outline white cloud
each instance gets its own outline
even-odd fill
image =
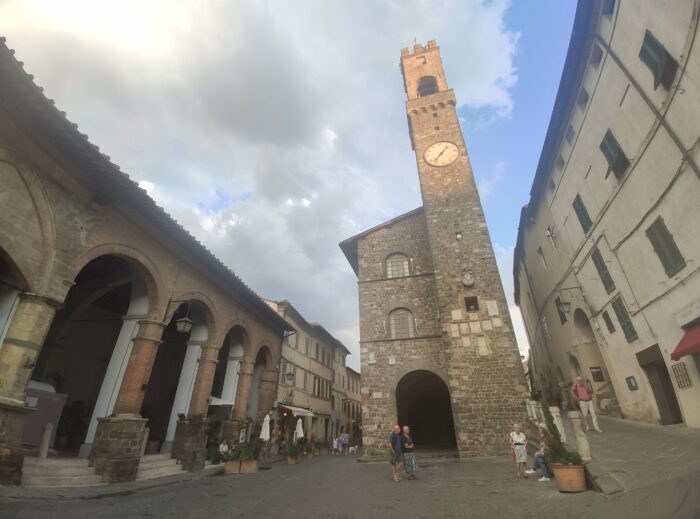
[[[507,0],[479,1],[337,2],[314,0],[305,3],[201,0],[33,1],[10,0],[0,3],[0,31],[45,91],[116,164],[136,178],[151,196],[258,292],[269,297],[290,299],[297,308],[341,337],[353,353],[350,365],[359,366],[356,278],[336,244],[347,237],[420,205],[420,192],[406,125],[403,85],[397,66],[401,47],[438,38],[448,81],[459,102],[493,118],[509,117],[513,105],[511,90],[518,78],[513,63],[519,35],[504,28]],[[482,185],[487,198],[499,180],[495,174]]]
[[[480,197],[483,202],[487,201],[491,195],[503,179],[506,163],[503,161],[497,161],[493,170],[490,174],[482,177],[478,184],[478,188]]]

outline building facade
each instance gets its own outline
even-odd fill
[[[347,431],[350,433],[351,445],[362,445],[362,418],[361,377],[360,373],[349,367],[346,367],[346,398],[344,405],[347,423]]]
[[[86,139],[42,93],[2,41],[0,45],[0,424],[0,484],[21,483],[25,457],[35,456],[47,423],[54,427],[48,446],[61,457],[86,457],[85,469],[105,482],[134,480],[144,453],[168,452],[190,471],[203,467],[212,403],[228,403],[227,421],[262,418],[272,406],[282,336],[289,326],[250,289],[151,200],[144,191]],[[54,484],[50,468],[39,466],[45,484]]]
[[[699,359],[700,341],[700,232],[700,167],[699,160],[700,60],[694,50],[700,3],[690,0],[671,2],[609,1],[579,1],[565,67],[528,203],[522,210],[514,263],[516,302],[521,308],[531,345],[530,370],[533,387],[550,399],[566,399],[566,387],[578,374],[590,383],[598,410],[645,422],[668,424],[684,422],[688,427],[700,427]]]
[[[512,424],[523,419],[526,387],[501,281],[457,115],[455,93],[449,88],[435,40],[401,52],[401,66],[407,98],[406,104],[410,142],[416,154],[423,206],[342,242],[340,246],[358,277],[363,405],[363,441],[367,454],[384,453],[387,436],[395,423],[411,425],[417,445],[456,449],[462,457],[499,453]]]

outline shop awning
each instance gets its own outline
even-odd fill
[[[692,327],[686,330],[685,334],[671,354],[671,358],[676,361],[687,355],[691,355],[700,352],[700,322]]]
[[[292,412],[296,416],[306,416],[313,417],[314,413],[309,410],[284,404],[279,404],[279,408],[280,407]]]

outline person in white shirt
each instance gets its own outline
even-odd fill
[[[521,468],[522,470],[522,474],[526,479],[528,476],[526,472],[527,458],[527,439],[525,435],[521,430],[521,425],[516,423],[514,426],[514,431],[509,434],[509,442],[512,448],[513,456],[515,463],[516,478],[521,479]]]

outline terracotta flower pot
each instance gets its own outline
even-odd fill
[[[253,473],[258,472],[258,460],[245,460],[241,461],[241,465],[240,472],[243,473]]]
[[[584,467],[583,465],[568,465],[552,463],[551,468],[554,474],[560,492],[571,493],[582,492],[586,490],[586,483]]]
[[[296,464],[297,463],[297,459],[293,457],[287,457],[287,463],[290,465]]]
[[[240,473],[241,464],[240,460],[231,460],[225,461],[224,470],[224,474],[236,474]]]

